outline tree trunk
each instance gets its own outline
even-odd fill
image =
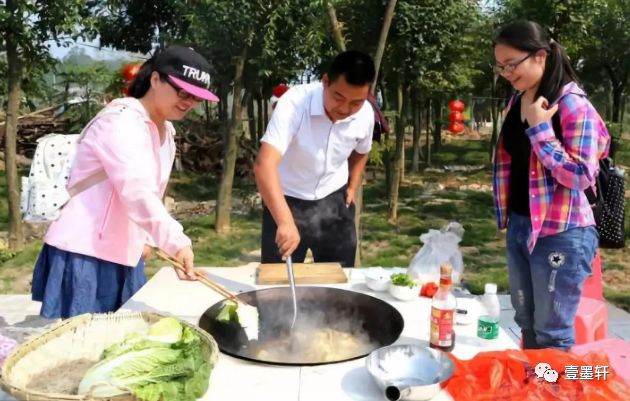
[[[431,100],[427,97],[426,106],[426,145],[425,143],[426,149],[426,162],[427,166],[431,166],[431,145],[430,147],[431,141],[430,129],[431,111]]]
[[[395,225],[397,221],[397,211],[400,182],[401,170],[401,164],[404,141],[404,117],[403,113],[404,91],[402,84],[398,84],[396,100],[396,107],[397,111],[395,132],[396,134],[396,144],[393,162],[393,168],[389,193],[388,216],[388,222]]]
[[[468,103],[469,113],[470,117],[467,125],[471,131],[475,129],[475,122],[474,113],[475,101],[471,94],[468,98]]]
[[[266,129],[269,122],[269,100],[265,98],[264,100],[263,98],[263,121],[264,129],[260,132],[264,132]]]
[[[355,228],[357,240],[357,245],[355,253],[354,267],[361,267],[362,252],[361,251],[362,236],[361,233],[361,213],[363,201],[364,185],[364,178],[362,178],[360,184],[357,189],[355,196]]]
[[[229,122],[228,110],[229,90],[229,84],[225,83],[221,83],[219,90],[219,96],[220,100],[218,104],[219,104],[219,121],[220,133],[222,141],[223,148],[221,157],[225,157],[227,150]]]
[[[624,85],[620,83],[616,84],[618,85],[614,85],[612,89],[613,101],[612,121],[615,123],[621,123],[621,108],[622,96],[624,88]]]
[[[342,52],[346,50],[345,42],[341,28],[341,24],[337,21],[336,11],[333,4],[329,1],[325,0],[324,4],[331,26],[333,36],[333,40],[336,47],[338,51]]]
[[[621,100],[622,94],[625,86],[625,82],[618,76],[610,65],[603,65],[608,74],[610,81],[612,89],[612,122],[616,123],[620,123]]]
[[[497,96],[497,77],[498,76],[494,75],[491,86],[491,99],[490,103],[492,124],[492,134],[490,142],[489,153],[489,157],[491,161],[493,161],[498,139],[499,132],[498,131],[498,119],[499,111],[497,107],[498,100],[496,100]]]
[[[247,56],[248,48],[245,47],[237,61],[235,71],[233,94],[232,114],[229,127],[227,144],[217,202],[216,209],[216,215],[215,230],[219,233],[227,233],[230,229],[230,216],[232,200],[232,192],[237,154],[237,140],[241,127],[242,107],[241,94],[243,87],[243,71]]]
[[[381,89],[382,101],[382,110],[389,110],[389,103],[386,88],[384,84],[382,78],[381,81],[379,85]]]
[[[263,109],[263,107],[262,96],[259,94],[256,99],[257,113],[256,115],[257,119],[257,135],[258,133],[256,148],[258,148],[260,139],[261,139],[264,133]]]
[[[247,98],[247,108],[248,128],[251,142],[254,149],[258,149],[258,138],[254,108],[254,102],[253,93],[249,90],[246,96]]]
[[[412,162],[411,171],[415,173],[419,172],[419,161],[421,157],[423,157],[420,144],[421,126],[421,118],[420,99],[419,92],[418,88],[414,87],[411,93],[411,101],[413,124],[413,130],[412,153]]]
[[[371,87],[371,92],[375,94],[375,90],[378,80],[378,75],[384,52],[388,34],[394,14],[396,4],[397,0],[388,0],[386,11],[383,19],[383,23],[380,34],[374,58],[374,60],[376,75]]]
[[[205,118],[206,134],[209,134],[210,123],[211,121],[210,106],[208,101],[205,101],[204,104],[204,114]]]
[[[229,84],[223,82],[219,87],[219,96],[220,100],[218,104],[219,108],[219,121],[224,124],[228,118],[228,106]]]
[[[434,124],[433,135],[434,139],[433,148],[434,152],[439,152],[441,148],[441,144],[442,114],[442,108],[439,99],[433,99],[434,107],[433,106],[434,114]]]
[[[19,109],[20,103],[22,74],[23,70],[14,35],[9,31],[5,38],[7,59],[8,87],[8,99],[6,113],[6,117],[5,136],[4,140],[5,146],[5,163],[8,199],[9,237],[9,247],[13,250],[20,250],[24,244],[20,207],[20,192],[18,182],[18,173],[16,159],[16,153]],[[14,12],[14,3],[8,0],[6,4],[10,14]]]
[[[620,123],[619,128],[620,136],[623,132],[624,122],[626,107],[626,99],[627,99],[625,94],[623,94],[621,101],[621,108]]]

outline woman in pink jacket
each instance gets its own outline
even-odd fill
[[[69,193],[76,192],[62,210],[59,219],[53,222],[44,239],[44,244],[34,270],[32,288],[33,299],[42,302],[41,315],[48,318],[65,318],[79,314],[115,311],[145,283],[144,256],[149,244],[158,246],[178,259],[189,272],[179,277],[194,279],[192,242],[183,232],[182,226],[169,215],[161,200],[165,190],[175,155],[174,128],[170,121],[181,119],[202,100],[219,101],[208,89],[210,84],[209,63],[191,48],[171,47],[156,54],[144,63],[130,87],[130,97],[114,100],[105,107],[87,128],[79,144],[68,182]]]

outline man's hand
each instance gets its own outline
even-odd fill
[[[349,187],[348,187],[346,191],[345,198],[345,203],[346,207],[350,207],[351,204],[354,203],[355,193],[356,195],[356,190]]]
[[[176,269],[176,272],[179,278],[183,280],[197,280],[194,270],[194,255],[191,247],[186,247],[179,250],[175,256],[175,258],[182,264],[186,271],[186,273],[181,272],[180,270]]]
[[[283,260],[284,260],[293,253],[298,246],[300,242],[300,236],[297,228],[294,223],[287,223],[285,224],[278,225],[276,233],[276,243],[278,246],[279,251],[282,256]]]
[[[558,104],[555,104],[552,108],[547,108],[549,103],[547,99],[541,96],[534,102],[525,108],[524,113],[526,119],[530,127],[534,127],[546,121],[551,121],[553,115],[557,112],[558,108]]]

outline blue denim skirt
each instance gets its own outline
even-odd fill
[[[136,267],[130,267],[106,261],[89,256],[62,250],[44,243],[34,269],[32,283],[32,300],[42,302],[40,315],[47,318],[66,318],[85,313],[102,313],[115,311],[138,291],[147,282],[144,270],[144,261],[141,259]]]

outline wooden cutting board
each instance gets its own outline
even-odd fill
[[[293,263],[294,275],[296,284],[322,284],[343,283],[347,283],[347,278],[340,264],[338,263]],[[270,264],[260,264],[257,270],[256,283],[260,285],[281,284],[288,284],[287,268],[285,263],[272,263]]]

